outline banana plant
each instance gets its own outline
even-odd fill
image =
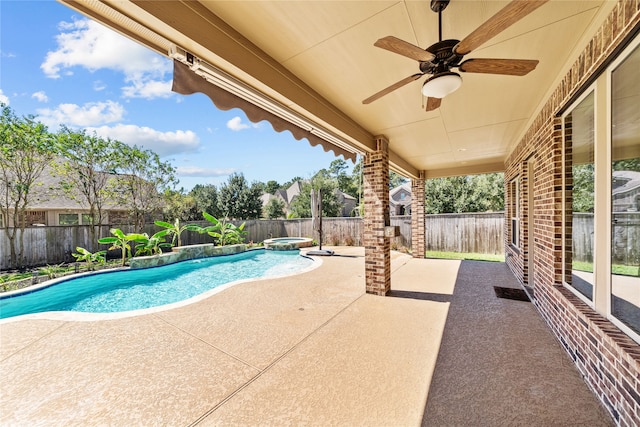
[[[125,234],[121,229],[113,228],[109,231],[113,236],[109,237],[105,237],[98,240],[100,244],[107,244],[111,245],[108,250],[119,249],[122,251],[122,266],[126,266],[126,261],[131,255],[131,246],[129,242],[133,241],[138,242],[143,242],[149,239],[144,234],[134,233]]]
[[[105,263],[105,259],[106,251],[100,251],[93,253],[82,247],[76,247],[76,253],[72,253],[72,256],[78,261],[82,261],[86,263],[88,270],[94,270],[94,263],[101,265]]]
[[[145,233],[142,235],[146,238],[143,240],[136,240],[140,243],[135,246],[136,251],[134,256],[154,255],[162,253],[162,247],[169,247],[173,246],[169,243],[165,243],[164,236],[170,232],[167,230],[161,230],[150,237]]]
[[[161,227],[165,227],[166,233],[167,234],[173,235],[171,245],[175,246],[177,240],[177,246],[182,246],[181,239],[181,234],[186,230],[192,229],[190,224],[180,226],[180,220],[176,218],[174,224],[162,221],[154,221],[155,224]]]
[[[219,246],[224,246],[228,244],[235,244],[242,243],[247,233],[244,229],[245,223],[239,226],[235,226],[233,223],[227,222],[226,218],[219,220],[206,212],[203,212],[203,217],[213,225],[204,227],[202,227],[195,225],[188,226],[188,230],[196,231],[200,233],[206,233],[213,237],[215,243]]]

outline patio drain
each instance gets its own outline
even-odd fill
[[[521,289],[504,287],[494,286],[495,295],[499,298],[510,299],[514,300],[530,302],[530,300],[525,291]]]

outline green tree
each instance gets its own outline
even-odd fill
[[[265,209],[265,217],[270,219],[285,218],[285,204],[283,200],[278,197],[272,197],[265,206],[264,211]]]
[[[274,195],[277,190],[281,188],[280,184],[278,184],[278,182],[274,180],[270,180],[265,183],[264,190],[265,192]]]
[[[201,220],[201,212],[208,212],[215,217],[220,217],[222,214],[218,207],[218,190],[214,184],[196,184],[189,193],[194,199],[197,211],[198,211],[197,216],[190,220]]]
[[[640,157],[636,157],[634,158],[630,158],[622,160],[617,160],[612,163],[612,167],[614,171],[633,171],[640,172]]]
[[[502,173],[493,174],[440,178],[425,180],[426,211],[430,214],[497,211],[504,210],[504,186]]]
[[[339,216],[341,208],[336,195],[337,185],[336,181],[329,176],[327,170],[321,170],[309,181],[303,182],[300,194],[295,198],[291,204],[291,211],[295,218],[308,218],[312,217],[311,210],[311,189],[322,190],[322,213],[323,217],[335,217]]]
[[[342,159],[336,159],[331,162],[328,171],[330,176],[336,180],[338,189],[344,193],[351,195],[357,199],[358,197],[358,185],[357,181],[354,182],[352,175],[346,174],[349,167],[346,161]]]
[[[195,198],[190,194],[185,194],[183,189],[177,190],[169,189],[165,189],[163,196],[164,204],[162,211],[163,220],[168,220],[179,219],[183,221],[187,221],[198,220],[201,216],[201,211],[198,207]]]
[[[595,191],[594,187],[595,181],[595,173],[593,163],[587,163],[585,164],[574,164],[572,167],[573,187],[572,198],[572,206],[573,212],[593,212],[595,199],[594,197]]]
[[[17,117],[7,105],[0,104],[2,111],[0,119],[0,213],[3,219],[3,226],[10,246],[10,265],[14,268],[22,268],[24,251],[24,230],[26,226],[26,212],[40,184],[39,180],[45,168],[49,166],[55,155],[55,136],[49,133],[44,125],[36,121],[33,116]],[[10,222],[15,226],[9,227]]]
[[[58,135],[58,140],[62,158],[57,162],[55,169],[57,174],[61,177],[60,188],[68,198],[76,201],[89,209],[89,215],[93,225],[103,225],[103,208],[108,201],[112,201],[115,195],[113,186],[109,185],[109,181],[114,179],[114,174],[110,172],[116,167],[117,147],[110,139],[99,138],[96,134],[88,135],[85,130],[75,131],[63,126]],[[96,228],[91,226],[90,231],[92,240],[96,240]]]
[[[389,190],[390,190],[399,186],[409,181],[408,180],[408,179],[403,176],[392,171],[389,171]]]
[[[234,173],[229,177],[228,182],[221,186],[218,196],[218,209],[222,214],[221,216],[231,219],[255,219],[260,218],[262,211],[262,202],[261,197],[263,193],[261,188],[256,182],[249,186],[243,174]]]
[[[157,154],[150,150],[142,150],[135,146],[129,146],[120,142],[119,147],[118,176],[116,189],[119,196],[119,203],[127,207],[133,216],[136,230],[142,230],[145,223],[145,217],[162,209],[162,195],[167,188],[171,188],[177,181],[175,177],[175,169],[167,162],[162,162]]]

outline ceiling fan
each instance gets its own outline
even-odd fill
[[[508,59],[469,59],[462,61],[463,57],[541,6],[549,0],[514,0],[461,41],[452,39],[442,40],[442,12],[448,5],[450,0],[431,0],[430,8],[439,15],[439,41],[424,49],[392,36],[383,37],[375,42],[373,45],[418,61],[420,72],[407,77],[362,101],[363,104],[368,104],[397,89],[425,75],[432,75],[423,83],[422,94],[428,98],[425,107],[427,112],[440,107],[441,99],[458,89],[462,83],[462,79],[458,73],[451,71],[453,67],[462,72],[525,76],[538,65],[538,60]]]

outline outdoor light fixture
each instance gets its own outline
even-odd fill
[[[449,71],[436,74],[427,80],[422,87],[422,94],[427,97],[443,99],[447,95],[457,90],[462,85],[462,79],[459,74]]]

